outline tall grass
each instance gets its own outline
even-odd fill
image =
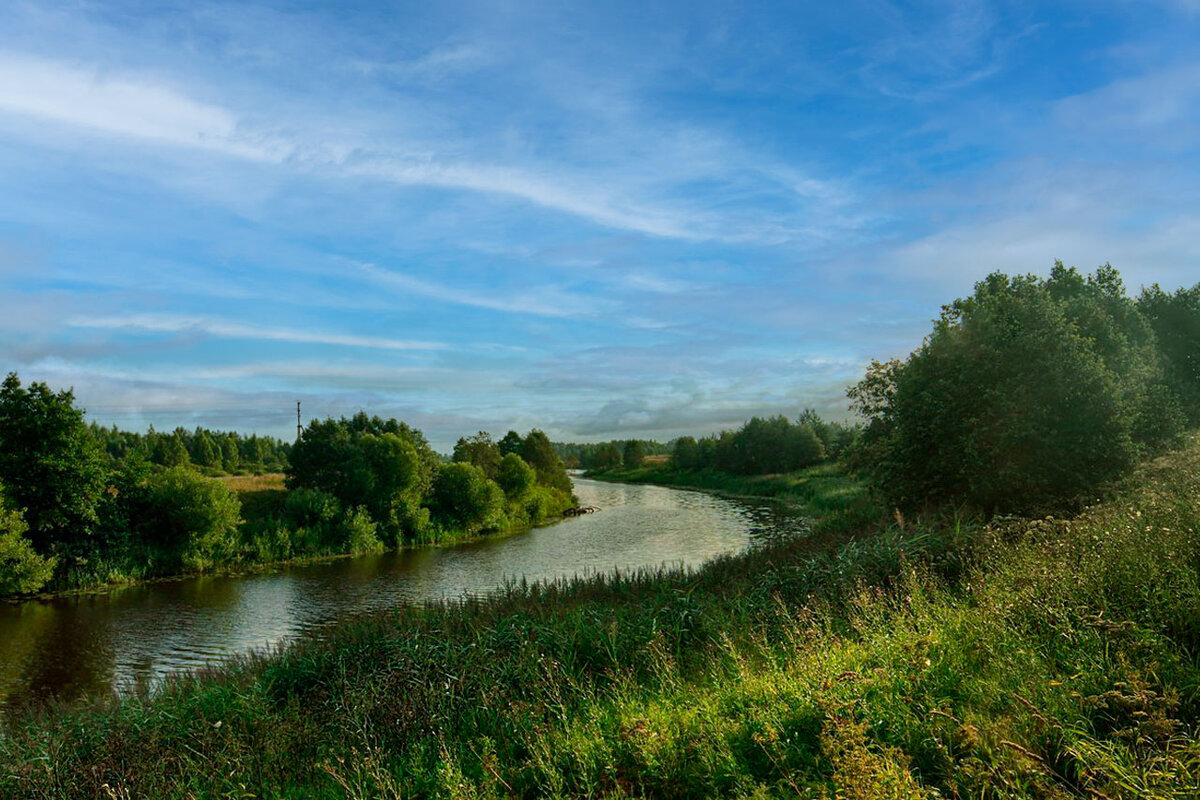
[[[915,521],[884,517],[867,536],[856,514],[824,522],[815,535],[716,560],[696,571],[661,570],[535,585],[511,584],[498,597],[393,611],[360,618],[318,639],[168,683],[155,693],[82,708],[53,708],[16,715],[0,740],[0,797],[808,797],[1179,798],[1200,796],[1200,534],[1200,442],[1186,449],[1146,466],[1112,497],[1070,520],[1003,520],[987,526],[955,515]]]

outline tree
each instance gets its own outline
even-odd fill
[[[1049,280],[994,274],[976,285],[974,295],[946,306],[925,343],[904,362],[873,363],[863,381],[849,391],[854,407],[868,421],[857,456],[894,503],[911,507],[928,502],[965,501],[988,511],[1038,512],[1073,501],[1131,466],[1143,448],[1169,441],[1176,423],[1168,412],[1147,429],[1144,421],[1164,411],[1151,388],[1163,382],[1150,335],[1142,328],[1113,270],[1103,268],[1087,280],[1059,264]]]
[[[625,467],[632,468],[636,468],[642,466],[645,456],[645,451],[642,441],[636,440],[627,440],[624,444],[622,450],[622,461]]]
[[[344,508],[365,507],[376,523],[394,540],[399,537],[416,538],[422,527],[421,502],[429,490],[438,458],[420,433],[394,420],[385,421],[362,414],[350,418],[319,420],[311,422],[290,452],[287,482],[289,489],[303,488],[318,489],[336,497]]]
[[[195,445],[196,454],[195,461],[201,465],[213,469],[221,469],[221,459],[220,454],[210,434],[206,431],[201,430],[195,435],[196,447]]]
[[[613,469],[620,467],[622,463],[622,455],[621,450],[615,442],[608,442],[599,446],[595,452],[592,459],[594,469],[602,470]]]
[[[490,479],[495,479],[498,471],[503,453],[492,440],[490,434],[485,431],[479,431],[476,435],[459,439],[453,451],[452,460],[456,462],[470,463],[481,468]]]
[[[428,502],[433,519],[445,528],[471,534],[498,528],[503,523],[504,494],[496,483],[488,479],[481,468],[465,463],[452,463],[442,467],[436,474]]]
[[[534,429],[522,441],[521,457],[535,469],[538,479],[538,483],[570,494],[573,486],[561,460],[555,452],[548,438],[544,432]]]
[[[108,472],[101,447],[83,420],[83,412],[75,408],[73,393],[69,390],[53,393],[45,383],[32,383],[24,390],[17,375],[11,372],[0,387],[0,482],[6,486],[10,501],[23,511],[28,528],[28,538],[37,552],[44,555],[59,547],[70,549],[88,541],[97,523],[97,507],[105,487]]]
[[[1194,424],[1200,422],[1200,282],[1189,289],[1180,289],[1170,295],[1155,284],[1144,290],[1137,300],[1138,307],[1155,333],[1159,350],[1162,355],[1169,383],[1179,398],[1189,421]]]
[[[699,462],[699,449],[695,438],[688,436],[681,436],[674,443],[672,460],[675,467],[682,470],[692,470],[697,469],[701,466]]]
[[[520,455],[523,447],[523,438],[515,431],[509,430],[497,445],[502,455],[513,453]]]
[[[526,494],[536,483],[536,471],[518,455],[510,452],[502,458],[498,471],[497,482],[508,499],[515,500]]]
[[[155,463],[167,467],[185,466],[191,463],[190,457],[183,432],[177,429],[171,435],[159,436],[154,458]]]

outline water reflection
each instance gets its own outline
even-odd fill
[[[458,546],[390,553],[243,577],[206,577],[132,587],[104,594],[0,606],[0,705],[56,696],[65,699],[109,693],[236,654],[271,646],[330,624],[343,615],[410,602],[492,592],[507,579],[543,580],[604,571],[682,564],[695,566],[717,555],[740,550],[752,542],[801,533],[805,522],[779,505],[728,500],[701,493],[654,487],[599,483],[576,478],[576,492],[582,504],[598,506],[604,510],[513,537]]]

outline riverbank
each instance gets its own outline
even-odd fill
[[[958,796],[1055,797],[1193,797],[1200,791],[1200,668],[1194,655],[1200,648],[1200,447],[1194,439],[1187,448],[1144,466],[1109,500],[1069,520],[1014,521],[988,527],[953,518],[914,524],[897,519],[872,530],[827,524],[818,537],[775,544],[712,562],[697,572],[661,571],[530,586],[512,585],[498,598],[373,614],[267,657],[253,658],[172,683],[154,695],[80,709],[57,709],[13,720],[0,744],[0,794],[24,797],[203,796],[313,797],[442,796],[778,796],[909,797]]]
[[[431,536],[389,548],[376,542],[370,550],[321,551],[292,556],[278,557],[270,553],[269,546],[290,538],[292,533],[283,527],[286,500],[285,475],[281,473],[263,473],[251,475],[226,475],[207,478],[221,483],[236,495],[241,509],[241,518],[238,527],[239,548],[233,557],[202,570],[181,570],[164,574],[148,573],[126,564],[83,564],[72,576],[72,585],[59,589],[23,595],[0,596],[0,602],[15,605],[30,601],[104,594],[132,587],[189,580],[201,577],[232,577],[268,573],[289,568],[332,562],[390,550],[401,551],[432,547],[447,547],[513,536],[563,520],[563,512],[574,505],[574,499],[565,496],[555,502],[541,504],[539,511],[547,515],[531,522],[526,519],[509,520],[503,527],[474,533],[438,528]],[[265,548],[261,542],[265,538],[271,542]]]
[[[833,461],[790,473],[744,476],[709,469],[697,470],[676,470],[666,460],[632,468],[587,471],[584,476],[590,479],[613,482],[656,485],[707,491],[734,497],[754,497],[784,500],[800,505],[806,512],[818,517],[834,514],[845,514],[858,507],[869,516],[880,511],[871,502],[866,485]]]

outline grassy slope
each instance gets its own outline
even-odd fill
[[[836,519],[821,525],[812,541],[786,543],[713,563],[696,574],[669,572],[532,587],[515,586],[497,600],[381,614],[339,628],[332,637],[171,685],[156,697],[85,709],[59,710],[15,721],[0,742],[0,797],[219,796],[710,796],[969,797],[1194,797],[1200,795],[1200,665],[1200,441],[1146,467],[1115,498],[1072,519],[1016,522],[985,528],[950,519],[913,526],[898,520],[859,538]]]

